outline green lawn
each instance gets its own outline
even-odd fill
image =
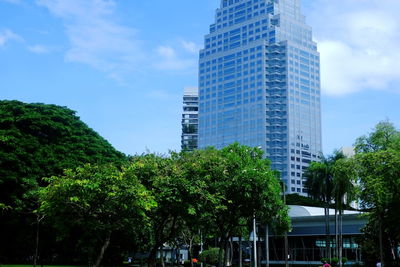
[[[0,265],[0,267],[32,267],[33,265],[34,264],[24,265],[10,265],[2,264],[4,265]],[[84,267],[82,266],[77,266],[61,265],[43,265],[43,267]],[[38,264],[37,267],[39,267],[42,265]]]

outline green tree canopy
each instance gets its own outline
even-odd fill
[[[36,216],[31,213],[37,206],[36,200],[38,196],[35,192],[38,187],[46,184],[41,178],[46,177],[63,175],[64,169],[75,168],[88,163],[96,163],[121,162],[125,160],[125,156],[116,150],[103,138],[79,119],[74,111],[67,108],[54,105],[38,104],[28,104],[17,101],[0,101],[0,202],[2,207],[8,207],[5,211],[0,212],[0,235],[3,241],[0,245],[0,261],[20,262],[32,255],[33,243],[35,230],[32,226]]]
[[[210,148],[185,154],[183,158],[183,167],[187,175],[197,186],[197,190],[204,192],[200,197],[195,208],[197,217],[209,234],[220,238],[220,252],[226,249],[229,238],[239,232],[241,228],[250,226],[254,215],[261,223],[270,223],[281,229],[289,229],[290,225],[286,207],[281,197],[281,187],[276,173],[270,169],[269,161],[262,158],[262,151],[256,148],[252,148],[235,143],[220,150]]]
[[[135,174],[146,188],[153,194],[157,202],[157,207],[147,213],[151,221],[150,234],[151,239],[146,242],[150,245],[149,252],[149,265],[154,267],[155,263],[157,250],[165,243],[171,243],[175,242],[183,227],[196,227],[191,223],[196,214],[198,202],[202,194],[208,194],[202,190],[205,188],[200,185],[190,176],[186,174],[182,163],[181,154],[173,153],[168,157],[165,157],[152,154],[137,156],[132,158],[132,163],[135,167]]]
[[[356,158],[358,169],[357,168],[359,178],[361,203],[370,211],[368,225],[364,228],[365,236],[363,240],[364,247],[370,247],[377,240],[379,240],[380,248],[379,254],[383,264],[391,256],[395,254],[392,253],[400,243],[400,227],[399,225],[400,215],[400,131],[396,129],[392,123],[385,121],[379,123],[368,135],[358,138],[356,142]],[[366,255],[371,256],[376,260],[377,253],[371,255],[367,250]]]
[[[89,253],[90,266],[98,267],[108,246],[112,240],[112,235],[119,231],[130,234],[150,223],[145,213],[155,207],[156,203],[150,193],[139,181],[135,175],[134,166],[125,167],[120,171],[112,165],[96,166],[86,165],[75,170],[67,170],[63,176],[58,177],[54,176],[46,179],[50,184],[41,191],[41,203],[40,212],[49,217],[59,230],[60,236],[68,236],[74,232],[80,232],[82,245],[88,249]]]
[[[0,202],[10,205],[24,193],[25,189],[23,185],[30,186],[40,181],[42,177],[62,174],[65,169],[78,167],[86,163],[102,163],[120,161],[124,159],[124,155],[116,150],[104,139],[91,129],[77,117],[75,112],[67,108],[54,105],[36,104],[27,104],[17,101],[0,101]]]
[[[355,149],[357,153],[363,153],[374,152],[382,150],[392,149],[400,151],[400,131],[396,129],[392,123],[388,121],[382,121],[376,125],[372,132],[366,135],[360,137],[356,140],[355,145]]]

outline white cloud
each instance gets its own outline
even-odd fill
[[[159,55],[167,59],[174,59],[176,57],[176,53],[174,49],[172,47],[168,46],[159,46],[156,50]]]
[[[313,0],[312,6],[314,10],[310,16],[309,24],[314,25],[315,35],[318,40],[319,51],[321,52],[321,76],[323,92],[329,95],[342,95],[363,90],[391,90],[390,85],[396,82],[400,82],[400,39],[400,18],[396,12],[400,7],[400,1],[394,0],[345,0],[339,1]]]
[[[198,53],[201,48],[201,45],[199,45],[193,42],[189,41],[181,40],[181,44],[184,49],[188,52],[193,53]]]
[[[113,0],[36,0],[37,4],[46,8],[56,17],[62,20],[70,43],[65,56],[66,61],[86,64],[104,72],[111,78],[123,84],[125,83],[125,78],[130,76],[136,72],[145,72],[152,68],[160,70],[165,70],[184,71],[196,65],[196,59],[192,56],[187,59],[182,56],[182,52],[193,52],[197,49],[195,44],[187,41],[182,41],[178,44],[184,49],[177,50],[170,46],[159,46],[156,48],[145,49],[138,37],[135,29],[122,25],[118,20],[116,12],[116,5],[117,1]],[[34,52],[44,52],[45,50],[40,47],[35,47]]]
[[[6,45],[9,41],[23,41],[23,39],[21,37],[10,30],[8,29],[3,29],[5,30],[0,30],[0,47],[2,47]]]
[[[108,76],[117,80],[122,81],[126,75],[139,69],[143,54],[140,47],[140,42],[137,37],[134,29],[120,25],[117,21],[115,11],[115,2],[112,0],[36,0],[37,4],[47,8],[55,17],[62,18],[70,44],[65,56],[67,61],[87,64],[108,74]]]
[[[164,70],[186,70],[192,68],[196,66],[196,61],[193,57],[182,58],[182,56],[178,56],[178,55],[175,49],[170,46],[159,46],[156,50],[156,52],[158,56],[156,60],[154,65],[157,69]]]
[[[34,53],[39,54],[46,54],[51,52],[51,48],[43,45],[34,45],[32,46],[28,46],[28,50]]]

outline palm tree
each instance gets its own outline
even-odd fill
[[[339,266],[342,267],[342,260],[343,240],[342,236],[343,212],[345,206],[350,204],[355,198],[356,192],[356,185],[355,185],[357,176],[356,174],[354,160],[347,158],[341,158],[336,160],[333,167],[333,194],[335,202],[335,215],[339,211],[338,223],[336,223],[336,235],[339,234],[336,238],[337,255],[339,259]]]
[[[303,176],[307,179],[305,185],[308,194],[312,199],[320,201],[324,204],[325,223],[326,229],[326,253],[327,257],[331,259],[330,227],[329,210],[329,205],[333,199],[332,196],[333,181],[332,168],[332,163],[330,158],[323,158],[321,162],[312,162],[305,172]]]

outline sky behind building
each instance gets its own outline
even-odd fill
[[[107,139],[118,149],[129,154],[141,153],[148,149],[152,151],[163,152],[180,149],[182,95],[184,87],[197,85],[197,71],[198,53],[220,0],[156,0],[152,1],[92,0],[0,0],[0,99],[15,99],[27,102],[52,103],[73,108],[83,120]],[[333,149],[351,145],[357,137],[369,131],[378,121],[388,119],[400,127],[400,114],[398,106],[400,99],[400,18],[397,14],[400,4],[399,0],[303,0],[303,12],[307,18],[307,24],[311,25],[321,56],[322,102],[322,129],[324,153],[331,153]]]

